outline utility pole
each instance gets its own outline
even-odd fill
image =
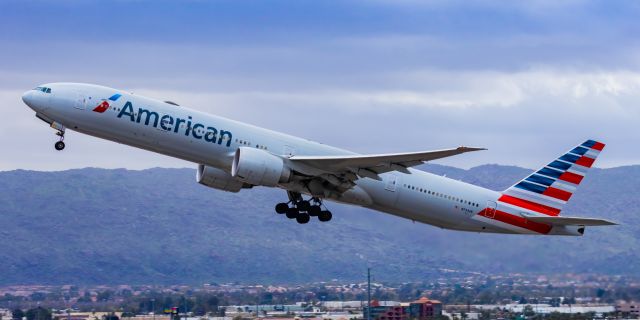
[[[184,319],[186,320],[188,316],[187,314],[188,312],[188,307],[187,298],[185,294],[184,299]]]
[[[368,300],[367,305],[367,320],[371,320],[371,280],[370,269],[372,268],[367,268],[367,284],[368,282],[367,291],[367,296]]]
[[[259,317],[259,311],[260,299],[260,295],[258,287],[258,285],[256,285],[256,318],[257,320]]]
[[[153,320],[155,320],[155,298],[152,298],[151,300],[152,316]]]

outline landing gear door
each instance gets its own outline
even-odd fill
[[[76,96],[74,107],[77,109],[83,110],[86,108],[87,100],[86,96],[80,93],[77,93]]]
[[[486,210],[485,212],[487,217],[493,219],[495,216],[496,211],[497,207],[497,203],[494,201],[487,201]]]

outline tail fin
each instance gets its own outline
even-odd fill
[[[579,185],[599,154],[606,144],[592,140],[587,141],[569,151],[560,157],[503,192],[498,201],[508,205],[552,216],[558,216],[565,205]]]

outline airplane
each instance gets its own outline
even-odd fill
[[[463,146],[450,149],[401,153],[362,155],[320,143],[186,108],[170,101],[162,101],[99,85],[75,83],[52,83],[39,86],[24,93],[21,100],[36,113],[36,117],[49,124],[59,137],[54,146],[56,150],[63,150],[65,133],[67,129],[192,162],[197,164],[196,181],[205,186],[234,193],[253,186],[276,187],[286,190],[289,201],[275,204],[275,211],[304,225],[314,216],[321,222],[331,221],[333,215],[324,204],[326,200],[360,206],[446,229],[484,233],[582,236],[586,227],[617,224],[604,219],[562,216],[561,211],[574,192],[605,145],[598,141],[588,139],[502,192],[496,191],[412,168],[429,161],[487,149]]]

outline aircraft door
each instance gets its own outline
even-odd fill
[[[385,176],[385,190],[392,192],[394,192],[396,191],[397,181],[398,179],[396,175],[394,174],[390,174]]]
[[[387,173],[381,175],[382,181],[381,187],[373,189],[373,196],[379,204],[391,207],[396,205],[400,194],[402,190],[397,188],[400,183],[400,177],[394,173]]]
[[[485,211],[485,215],[489,218],[493,219],[495,216],[496,211],[497,207],[497,203],[494,201],[487,201],[487,203]]]
[[[77,93],[76,95],[76,99],[74,105],[75,108],[78,109],[82,110],[86,109],[87,99],[85,95],[80,93]]]

